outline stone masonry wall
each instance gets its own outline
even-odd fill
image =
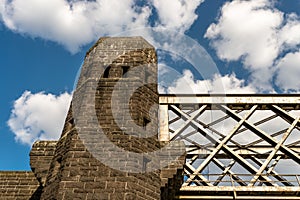
[[[161,200],[173,200],[179,194],[181,186],[183,183],[184,173],[183,168],[185,161],[185,155],[183,155],[176,160],[172,162],[167,166],[162,169],[161,174]]]
[[[32,171],[35,175],[36,178],[42,186],[44,186],[48,173],[49,167],[55,152],[57,141],[36,141],[33,145],[31,150],[30,153],[30,164]]]
[[[158,96],[155,84],[142,86],[149,77],[149,73],[154,77],[151,81],[155,83],[157,75],[157,63],[155,49],[143,39],[139,37],[134,38],[108,38],[100,39],[96,46],[93,47],[86,57],[77,86],[77,91],[82,87],[89,84],[90,79],[97,79],[98,83],[95,96],[95,106],[98,122],[107,138],[119,148],[129,151],[138,153],[159,150],[159,143],[157,140],[157,109],[150,109],[158,103]],[[54,158],[52,161],[44,190],[43,189],[42,199],[160,199],[160,175],[159,170],[153,172],[143,173],[134,173],[118,170],[105,165],[96,159],[85,146],[80,138],[72,117],[72,109],[70,108],[63,134],[58,142]],[[145,137],[134,131],[134,127],[129,126],[133,123],[150,134]],[[129,71],[134,68],[138,68],[143,65],[147,65],[151,72],[146,73],[144,69],[133,71],[132,75],[124,73],[124,71]],[[130,116],[126,115],[127,119],[123,119],[118,124],[114,118],[115,116],[124,116],[124,111],[129,111]],[[94,144],[97,148],[101,147],[105,148],[106,144],[100,141],[95,140]],[[87,111],[89,105],[83,102],[80,108],[83,113]],[[141,163],[134,159],[126,164],[134,166]],[[113,106],[118,106],[115,113],[112,112],[112,98],[116,102]],[[118,155],[106,155],[111,159],[118,159]],[[89,90],[90,86],[84,90],[84,95],[90,95]],[[112,96],[115,90],[120,91],[119,96]],[[131,95],[127,93],[134,90],[138,86],[138,90]],[[103,75],[100,77],[92,77],[96,74]],[[126,130],[122,129],[122,126],[127,126]],[[121,85],[116,84],[120,81],[123,81]],[[130,99],[126,99],[128,94]],[[123,107],[129,107],[127,110]],[[108,67],[109,70],[105,72]]]
[[[35,175],[31,172],[27,171],[3,171],[1,172],[0,173],[0,199],[3,200],[39,200],[41,195],[42,187],[36,179]]]

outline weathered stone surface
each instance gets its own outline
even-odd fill
[[[184,180],[183,173],[183,168],[185,161],[185,157],[184,155],[179,158],[162,169],[160,174],[161,180],[161,194],[160,199],[165,200],[173,200],[178,193],[180,188],[183,183],[183,178]]]
[[[31,172],[27,171],[1,171],[0,174],[0,199],[3,200],[28,200],[28,199],[32,200],[36,200],[40,199],[41,191],[42,191],[42,187],[36,179],[35,175]]]
[[[32,171],[35,175],[37,179],[40,183],[42,185],[44,185],[46,180],[50,164],[54,155],[57,141],[36,141],[33,145],[31,150],[30,153],[30,164]]]
[[[157,109],[153,109],[149,115],[150,108],[158,104],[158,97],[156,85],[148,85],[139,88],[139,86],[145,84],[146,74],[144,69],[134,71],[132,74],[123,72],[145,65],[151,65],[148,69],[152,70],[153,77],[156,79],[150,81],[156,83],[157,71],[157,65],[155,49],[143,39],[139,37],[132,38],[108,38],[100,39],[98,43],[87,54],[78,83],[77,88],[81,87],[88,83],[89,79],[98,79],[98,84],[95,97],[95,106],[98,122],[107,137],[114,145],[127,151],[140,153],[143,152],[153,151],[159,148],[159,143],[157,139]],[[101,196],[105,199],[128,199],[130,195],[135,199],[160,199],[160,176],[158,171],[141,174],[126,172],[117,170],[105,165],[99,161],[83,146],[76,129],[76,125],[72,125],[65,128],[61,138],[58,142],[54,158],[51,164],[46,184],[43,192],[42,199],[72,199],[81,198],[96,199]],[[150,137],[139,136],[139,133],[132,132],[134,127],[130,127],[129,121],[141,127],[151,120],[153,125],[147,127]],[[115,117],[127,115],[123,113],[126,106],[129,107],[131,115],[126,120],[121,120],[123,124],[117,124]],[[132,159],[125,163],[134,168],[139,164],[137,159]],[[72,111],[71,107],[65,124],[73,124]],[[105,143],[95,140],[95,146],[101,149],[106,147]],[[121,96],[113,96],[114,90],[120,90]],[[110,154],[110,158],[117,160],[119,155]],[[129,92],[133,92],[130,99],[124,99]],[[117,113],[113,113],[112,106],[118,106],[115,109]],[[128,133],[120,128],[120,127],[127,127]],[[84,91],[85,95],[90,95],[88,89]],[[115,101],[114,105],[111,104],[113,97]],[[122,80],[122,85],[116,84]],[[95,74],[102,75],[102,77],[95,76]],[[85,112],[83,106],[81,111]],[[94,65],[98,67],[90,67]]]

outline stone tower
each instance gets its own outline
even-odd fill
[[[157,77],[157,59],[154,47],[140,37],[132,37],[130,38],[102,38],[87,52],[81,72],[61,137],[57,143],[55,152],[47,175],[43,174],[41,180],[46,180],[41,199],[161,199],[161,193],[168,193],[166,189],[161,191],[161,186],[166,184],[168,180],[162,184],[161,179],[162,174],[155,157],[147,156],[143,153],[157,151],[160,147],[157,134],[158,128],[158,97],[156,81]],[[163,178],[172,177],[177,171],[167,169]],[[152,168],[157,170],[147,170]]]

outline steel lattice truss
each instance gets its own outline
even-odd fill
[[[283,95],[279,96],[261,95],[249,96],[245,95],[241,96],[233,95],[224,97],[220,95],[212,96],[160,95],[160,141],[167,141],[181,140],[185,141],[187,156],[184,168],[185,178],[181,190],[193,191],[208,188],[212,191],[226,190],[231,191],[236,195],[236,191],[264,191],[269,190],[278,192],[294,192],[290,195],[298,195],[299,188],[300,170],[300,113],[299,109],[300,101],[300,96]],[[211,188],[220,188],[218,190]]]

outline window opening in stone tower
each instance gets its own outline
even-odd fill
[[[143,125],[142,125],[144,129],[145,130],[146,130],[146,126],[151,122],[150,120],[144,117],[143,120]]]
[[[128,66],[122,66],[122,76],[123,78],[127,78],[128,76],[127,72],[128,72],[130,67]]]
[[[103,78],[109,78],[109,73],[111,69],[111,66],[108,66],[105,70],[103,76]]]

